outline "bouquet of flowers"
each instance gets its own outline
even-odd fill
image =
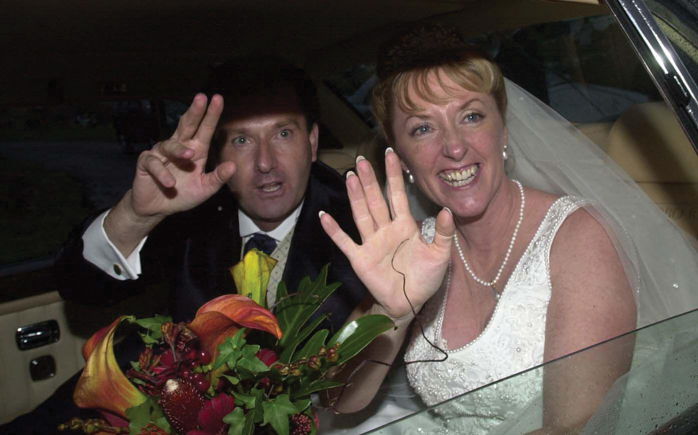
[[[169,317],[161,316],[139,320],[132,316],[122,316],[90,338],[83,348],[86,366],[74,393],[74,400],[79,407],[99,410],[105,419],[86,420],[74,419],[58,429],[79,429],[86,433],[172,434],[187,435],[223,434],[238,435],[263,434],[295,435],[316,433],[317,427],[312,408],[310,394],[339,386],[343,384],[328,378],[328,369],[340,366],[356,355],[375,338],[395,325],[386,316],[370,315],[353,321],[331,336],[327,329],[316,330],[327,316],[312,316],[326,298],[339,287],[338,283],[326,285],[327,265],[315,281],[305,278],[295,293],[289,294],[283,282],[279,284],[274,314],[266,308],[266,290],[275,260],[256,250],[252,250],[231,270],[240,294],[223,295],[203,305],[190,323],[173,323]],[[113,348],[117,327],[129,323],[137,326],[144,345],[139,357],[124,374],[118,366]]]

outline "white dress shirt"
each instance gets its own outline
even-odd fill
[[[111,209],[101,214],[98,218],[94,220],[82,236],[84,246],[83,251],[83,257],[112,277],[119,280],[136,280],[141,273],[141,265],[140,252],[148,237],[145,237],[128,257],[124,256],[109,239],[104,229],[104,221]],[[249,238],[257,232],[265,234],[277,240],[277,247],[271,256],[279,261],[272,274],[280,277],[273,286],[274,294],[281,275],[274,272],[278,269],[283,272],[292,234],[301,211],[303,202],[274,230],[267,232],[261,230],[248,215],[239,210],[238,214],[240,235],[242,239],[242,249]],[[283,258],[278,258],[277,251],[283,254]],[[270,288],[273,283],[270,279]],[[288,239],[287,243],[281,243]]]

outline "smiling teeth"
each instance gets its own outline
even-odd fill
[[[457,187],[465,185],[471,182],[479,170],[479,165],[472,165],[464,169],[446,172],[442,172],[439,177],[448,184]]]
[[[280,189],[281,185],[279,183],[276,183],[272,184],[266,185],[261,188],[262,191],[268,193],[274,192]]]

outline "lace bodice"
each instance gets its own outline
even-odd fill
[[[458,349],[448,350],[448,359],[442,362],[408,364],[408,377],[411,384],[427,405],[433,405],[543,363],[547,307],[551,295],[549,255],[553,240],[561,224],[574,211],[587,203],[584,199],[567,196],[559,199],[551,206],[526,250],[520,259],[502,293],[491,319],[482,333],[470,343]],[[517,413],[542,390],[542,372],[537,370],[511,380],[504,385],[475,392],[438,408],[437,413],[445,420],[445,428],[437,433],[486,434],[505,419]],[[447,288],[445,284],[420,313],[427,337],[442,348],[446,348],[441,332]],[[442,359],[443,355],[431,347],[416,327],[405,357],[405,361]],[[428,218],[423,225],[422,233],[430,243],[434,234],[434,218]],[[415,428],[416,433],[425,433],[421,428]]]

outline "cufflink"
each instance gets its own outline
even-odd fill
[[[113,269],[115,273],[117,276],[121,276],[122,275],[122,271],[121,267],[117,264],[114,264]]]

